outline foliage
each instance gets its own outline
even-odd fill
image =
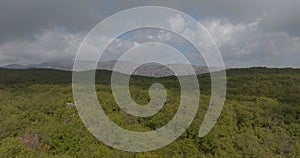
[[[140,158],[159,157],[296,157],[300,155],[300,69],[282,69],[250,68],[248,69],[233,69],[227,71],[228,81],[226,102],[221,115],[216,125],[208,135],[202,138],[198,138],[198,132],[210,98],[210,79],[209,74],[198,75],[201,94],[199,108],[196,118],[184,134],[175,141],[163,148],[154,151],[142,153],[129,153],[110,148],[96,139],[85,127],[81,121],[74,106],[67,106],[66,103],[72,103],[71,72],[46,69],[16,70],[0,69],[0,157],[116,157],[135,157]],[[127,114],[120,109],[115,102],[110,87],[110,71],[98,71],[96,75],[96,89],[99,100],[109,118],[121,127],[135,131],[148,131],[156,129],[162,126],[172,119],[179,105],[180,95],[179,83],[176,77],[153,78],[137,76],[132,76],[130,82],[130,91],[133,99],[138,103],[143,105],[149,102],[148,90],[151,84],[158,82],[162,84],[167,88],[168,96],[165,106],[156,114],[150,117],[140,118]]]

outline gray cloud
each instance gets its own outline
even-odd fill
[[[113,0],[109,1],[101,0],[53,0],[49,1],[43,0],[2,0],[0,3],[0,65],[16,63],[23,64],[38,63],[51,60],[74,58],[79,44],[87,32],[96,24],[106,17],[124,9],[145,5],[155,5],[169,7],[180,10],[187,13],[200,21],[205,25],[216,40],[228,65],[233,66],[252,66],[256,65],[279,66],[281,67],[288,66],[300,67],[299,63],[300,35],[300,0],[294,0],[277,1],[273,0],[246,0],[242,1],[238,0],[228,0],[224,1],[216,0],[189,0],[185,1],[179,0],[149,1],[123,0]],[[173,37],[168,33],[153,34],[151,32],[146,35],[142,35],[143,40],[147,41],[146,37],[178,44],[179,41],[170,41]],[[125,40],[127,41],[118,41],[120,45],[128,47],[134,45],[134,41]],[[136,33],[134,38],[139,38],[140,34]],[[111,52],[118,51],[111,48]],[[178,29],[183,27],[178,25]]]
[[[109,1],[101,0],[89,0],[87,1],[81,0],[3,0],[0,3],[0,42],[8,38],[19,37],[21,36],[30,37],[32,33],[37,31],[42,28],[48,28],[52,26],[60,26],[72,31],[80,31],[89,29],[106,17],[121,10],[144,5],[156,5],[174,8],[185,12],[200,20],[207,17],[219,17],[229,19],[234,23],[247,22],[253,21],[258,18],[262,18],[260,26],[266,31],[276,30],[285,31],[295,34],[299,34],[300,28],[300,1],[296,0],[275,1],[273,0],[246,0],[242,1],[238,0],[227,0],[223,1],[217,0],[189,0],[185,1],[177,0],[151,1],[121,0],[113,0]]]
[[[258,27],[258,21],[247,23],[233,24],[225,20],[219,19],[209,19],[207,20],[200,21],[208,30],[216,41],[216,43],[220,49],[223,55],[225,62],[228,67],[246,67],[253,66],[286,67],[300,67],[300,63],[295,61],[300,59],[299,53],[300,47],[300,37],[291,35],[286,32],[282,32],[278,31],[274,32],[265,32],[261,31]]]
[[[0,3],[0,42],[4,42],[6,40],[11,40],[14,38],[32,38],[32,34],[42,29],[54,27],[58,26],[66,29],[66,30],[75,32],[80,31],[84,29],[89,29],[99,21],[102,17],[98,15],[92,4],[85,1],[75,0],[53,0],[49,1],[41,0],[2,0]]]
[[[199,20],[208,17],[212,17],[225,18],[229,20],[234,23],[246,22],[250,22],[255,20],[261,17],[261,23],[260,27],[267,31],[285,31],[289,32],[293,34],[300,34],[300,0],[286,0],[282,1],[276,0],[188,0],[184,1],[180,0],[149,1],[143,1],[129,0],[127,1],[122,1],[121,3],[122,9],[144,5],[155,5],[169,7],[180,10],[191,15],[195,18]]]
[[[65,59],[71,59],[75,57],[78,47],[84,36],[84,33],[76,33],[78,34],[64,32],[63,30],[57,29],[52,29],[50,30],[43,30],[38,34],[34,34],[34,40],[18,39],[0,44],[0,65],[5,65],[14,63],[21,64],[25,65],[35,63],[39,63],[49,61]]]

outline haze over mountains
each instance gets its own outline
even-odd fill
[[[178,76],[192,75],[189,70],[189,66],[184,64],[169,64],[166,66],[162,65],[157,63],[149,63],[139,66],[139,64],[131,62],[126,61],[122,61],[118,63],[122,66],[121,67],[120,69],[114,69],[114,67],[117,62],[118,61],[104,61],[98,63],[97,69],[113,71],[129,74],[124,70],[121,68],[130,68],[139,67],[133,72],[135,73],[132,74],[141,76],[158,77],[172,76],[176,74],[175,73],[167,67],[168,65],[169,66],[176,69],[178,73],[175,75]],[[54,61],[46,62],[39,64],[32,64],[24,66],[18,64],[14,64],[3,66],[3,68],[14,69],[37,69],[35,68],[44,69],[53,69],[70,71],[73,70],[74,61],[72,60],[62,60],[60,61]],[[210,72],[206,66],[200,66],[192,65],[192,66],[196,75],[200,74],[207,73]],[[86,61],[82,61],[78,63],[83,66],[83,69],[88,68],[91,64],[91,62]],[[215,68],[213,68],[212,71],[216,71],[221,69]]]

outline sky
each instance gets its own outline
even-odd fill
[[[50,61],[74,59],[81,42],[91,29],[100,22],[107,17],[125,9],[141,6],[161,6],[176,9],[185,13],[193,17],[208,30],[222,54],[226,67],[249,67],[256,66],[279,67],[300,67],[300,0],[283,0],[285,1],[274,0],[189,0],[89,0],[0,0],[0,66],[11,64],[21,64],[23,65],[34,64]],[[168,31],[149,29],[142,29],[129,32],[121,36],[110,45],[106,50],[104,60],[113,60],[117,57],[125,50],[132,47],[137,46],[141,43],[154,41],[163,42],[171,45],[182,51],[184,55],[189,56],[193,64],[201,65],[204,64],[201,58],[192,56],[198,52],[187,42]],[[183,30],[186,23],[180,15],[165,19],[174,29]]]

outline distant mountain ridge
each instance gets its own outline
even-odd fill
[[[192,73],[188,73],[189,67],[188,65],[182,64],[170,64],[166,66],[160,64],[154,63],[148,63],[140,66],[136,63],[125,61],[119,61],[120,66],[121,64],[121,69],[114,69],[114,67],[117,62],[118,61],[104,61],[98,63],[97,69],[113,71],[119,72],[127,74],[122,68],[128,68],[139,67],[132,73],[135,75],[143,76],[156,77],[175,76],[174,72],[170,70],[167,66],[169,66],[176,69],[179,73],[175,75],[179,76],[192,75]],[[3,66],[3,68],[14,69],[33,69],[37,68],[42,69],[53,69],[71,71],[73,70],[74,61],[72,60],[62,60],[60,61],[56,61],[46,62],[39,64],[32,64],[24,66],[18,64],[14,64]],[[192,65],[192,66],[196,75],[200,74],[207,73],[210,72],[206,66],[200,66]],[[78,63],[84,66],[82,67],[86,67],[88,68],[91,63],[92,62],[85,61],[81,61]],[[214,69],[211,71],[216,71],[221,69],[213,68]]]
[[[2,67],[4,68],[11,69],[26,69],[26,66],[25,66],[18,64],[12,64],[8,65]]]

